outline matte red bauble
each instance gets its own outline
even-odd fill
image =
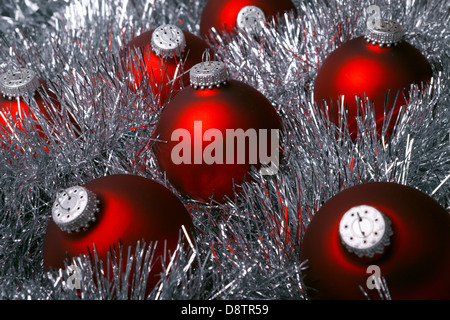
[[[348,125],[350,134],[355,138],[357,130],[356,116],[358,115],[358,108],[355,96],[359,96],[365,101],[364,96],[368,97],[373,106],[378,133],[381,131],[386,112],[385,107],[385,101],[387,101],[387,111],[393,110],[392,118],[388,125],[387,136],[391,135],[400,107],[407,103],[408,92],[411,84],[426,84],[432,76],[432,69],[426,58],[422,55],[420,51],[402,39],[402,28],[398,23],[386,20],[381,20],[379,28],[368,28],[365,35],[349,41],[339,47],[327,57],[319,69],[314,86],[314,99],[323,109],[325,100],[330,109],[331,105],[333,110],[329,112],[330,119],[338,125],[340,120],[338,102],[340,96],[344,96],[344,102],[348,115]],[[359,112],[364,117],[364,109],[360,108]],[[394,100],[397,92],[399,93],[396,100]]]
[[[38,79],[34,71],[23,68],[4,73],[0,77],[0,90],[3,96],[0,99],[0,112],[1,134],[9,136],[3,142],[11,140],[11,136],[17,130],[23,130],[21,119],[31,116],[34,120],[38,119],[29,106],[30,99],[34,99],[38,107],[40,112],[45,119],[51,123],[52,118],[49,114],[49,107],[41,94],[36,90],[44,90],[50,99],[49,103],[53,104],[55,108],[59,108],[59,103],[54,93],[48,89],[44,81]],[[36,124],[36,130],[40,137],[46,138],[40,126]]]
[[[224,30],[231,33],[235,28],[246,29],[251,28],[261,20],[269,19],[272,17],[276,18],[279,13],[281,15],[285,12],[292,11],[296,12],[295,6],[291,0],[280,0],[276,1],[270,0],[209,0],[206,5],[202,13],[200,25],[200,33],[203,37],[207,37],[210,31],[213,27],[219,32]]]
[[[191,85],[180,92],[163,110],[155,130],[154,152],[160,168],[172,184],[181,194],[196,200],[208,202],[212,199],[218,202],[226,201],[226,197],[234,199],[234,191],[238,193],[243,182],[251,180],[249,173],[253,164],[256,169],[262,169],[261,164],[277,165],[279,148],[278,137],[281,121],[275,109],[263,94],[243,82],[228,79],[227,71],[223,63],[216,61],[208,61],[194,66],[191,71]],[[262,161],[267,156],[272,161]]]
[[[185,31],[174,25],[167,24],[143,33],[132,40],[126,46],[126,52],[131,52],[136,49],[141,50],[141,55],[136,55],[137,66],[132,66],[132,70],[135,81],[135,86],[139,87],[144,77],[147,77],[148,83],[152,94],[159,98],[159,104],[164,105],[172,95],[174,95],[182,88],[189,85],[189,76],[188,71],[194,65],[202,61],[202,57],[205,50],[209,49],[208,44],[202,39],[189,32]]]
[[[304,279],[309,297],[313,299],[343,299],[347,300],[366,299],[361,288],[365,291],[370,299],[381,299],[376,287],[381,288],[380,279],[384,278],[391,298],[395,300],[432,299],[450,299],[450,222],[450,215],[439,203],[426,194],[414,188],[394,183],[382,182],[374,182],[361,184],[342,191],[325,203],[313,217],[305,232],[301,249],[301,261],[305,261]]]
[[[167,249],[173,253],[177,246],[182,225],[189,232],[193,230],[191,218],[182,203],[175,195],[162,185],[152,180],[140,176],[120,174],[97,178],[81,186],[75,186],[59,192],[52,208],[52,218],[49,222],[44,240],[43,252],[45,269],[58,268],[64,268],[64,264],[67,254],[72,258],[81,255],[88,254],[88,250],[93,253],[94,245],[99,258],[106,264],[108,251],[114,246],[119,248],[119,240],[125,249],[125,256],[129,246],[133,247],[131,253],[139,240],[147,243],[158,241],[155,259],[163,253],[164,244],[167,240]],[[158,274],[161,270],[159,261],[156,261],[155,266],[150,275],[149,286],[154,286],[158,279]]]

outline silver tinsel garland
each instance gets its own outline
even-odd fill
[[[450,210],[450,63],[449,2],[437,0],[379,1],[294,1],[300,15],[283,14],[277,23],[270,21],[262,25],[255,37],[239,31],[233,35],[213,31],[209,40],[218,58],[226,63],[232,77],[252,85],[273,102],[282,117],[285,131],[283,136],[284,158],[277,176],[260,176],[254,171],[255,182],[245,185],[240,196],[222,205],[205,205],[180,197],[192,215],[197,231],[186,235],[190,246],[166,254],[163,260],[166,274],[149,295],[145,295],[146,279],[155,259],[152,255],[154,246],[163,243],[141,243],[133,253],[122,247],[111,248],[110,262],[114,275],[112,281],[105,275],[95,253],[74,258],[73,263],[80,273],[80,290],[67,289],[70,269],[45,273],[42,261],[42,242],[52,202],[57,190],[73,184],[81,184],[104,175],[119,173],[137,174],[159,181],[177,194],[157,169],[150,146],[150,135],[161,111],[155,102],[145,98],[145,84],[136,92],[129,89],[127,67],[118,58],[120,49],[137,34],[164,23],[172,23],[198,35],[200,16],[206,0],[85,0],[63,1],[37,0],[3,0],[0,10],[0,73],[18,66],[32,68],[55,91],[62,106],[61,114],[53,118],[57,131],[43,120],[27,118],[22,121],[26,131],[16,131],[11,141],[13,147],[0,149],[0,299],[281,299],[307,300],[302,279],[303,264],[298,259],[303,235],[310,220],[325,201],[345,188],[367,181],[392,181],[412,186],[432,196],[446,209]],[[312,101],[313,84],[318,68],[326,56],[341,44],[363,32],[367,18],[366,8],[374,3],[381,7],[384,18],[393,18],[402,24],[408,41],[423,52],[433,66],[434,77],[430,86],[424,89],[412,86],[408,105],[403,110],[391,139],[377,139],[374,119],[369,116],[359,120],[358,138],[354,143],[346,130],[345,117],[340,128],[328,122]],[[41,126],[49,141],[32,132],[37,125]],[[120,257],[129,261],[127,270],[120,270]],[[134,279],[129,289],[128,277]],[[131,270],[131,261],[138,266]],[[49,103],[49,110],[56,112]]]

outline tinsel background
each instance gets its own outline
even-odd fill
[[[303,233],[314,215],[324,202],[345,188],[367,181],[392,181],[412,186],[432,196],[446,209],[450,209],[450,30],[450,1],[433,0],[381,1],[319,1],[294,0],[300,16],[283,15],[278,24],[270,21],[261,29],[258,39],[239,32],[235,35],[213,33],[210,42],[218,59],[226,63],[232,77],[245,82],[258,89],[275,105],[284,122],[285,134],[282,139],[285,157],[277,175],[259,177],[255,171],[255,182],[244,186],[244,193],[222,205],[197,203],[180,196],[192,216],[196,229],[189,238],[190,246],[165,257],[167,273],[147,298],[144,293],[147,274],[152,263],[151,251],[155,243],[142,243],[134,253],[122,247],[110,252],[115,274],[111,282],[102,274],[95,255],[75,257],[74,263],[81,269],[81,293],[66,288],[69,270],[43,272],[42,245],[52,203],[57,190],[70,185],[81,184],[100,176],[117,173],[134,173],[161,182],[178,195],[155,165],[150,136],[161,110],[142,90],[133,91],[116,75],[128,72],[117,60],[120,49],[137,34],[165,23],[172,23],[198,35],[201,12],[207,0],[65,0],[2,0],[0,8],[0,73],[18,66],[32,68],[56,92],[62,105],[61,115],[54,118],[55,128],[44,121],[28,118],[23,121],[25,127],[41,126],[50,140],[46,142],[38,135],[17,131],[11,141],[17,148],[0,148],[0,299],[149,299],[153,300],[188,299],[204,300],[215,299],[307,299],[302,280],[303,265],[299,260]],[[374,120],[369,116],[359,122],[358,138],[353,142],[345,128],[345,118],[340,128],[329,123],[312,101],[313,84],[319,66],[327,55],[344,42],[363,33],[367,17],[366,8],[373,3],[381,7],[382,17],[395,19],[403,25],[406,39],[426,56],[433,68],[434,78],[426,90],[412,89],[410,103],[403,111],[390,139],[377,139]],[[119,270],[115,258],[120,257],[142,261],[138,270]],[[127,277],[134,277],[132,291],[127,288]],[[69,115],[76,120],[76,127],[69,119]]]

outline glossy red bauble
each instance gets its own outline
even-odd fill
[[[356,117],[359,113],[355,96],[360,96],[364,101],[364,96],[368,97],[370,102],[373,102],[373,108],[378,132],[381,132],[385,110],[385,101],[387,101],[388,111],[394,108],[392,118],[388,126],[387,135],[391,135],[400,107],[407,103],[408,92],[411,84],[424,85],[429,81],[432,75],[431,66],[421,52],[406,41],[402,41],[397,45],[380,47],[367,42],[363,37],[358,37],[340,46],[325,59],[318,72],[314,87],[314,99],[323,109],[325,100],[329,109],[332,105],[332,109],[329,114],[330,119],[338,125],[340,120],[338,104],[339,97],[344,95],[344,101],[348,115],[348,125],[350,134],[356,137],[357,127]],[[399,94],[394,104],[394,100],[397,90]],[[363,117],[365,113],[361,107],[360,113]],[[387,100],[386,97],[389,89],[389,96]]]
[[[243,8],[247,6],[255,6],[262,10],[266,19],[270,19],[272,17],[276,18],[278,14],[281,15],[285,12],[293,11],[296,12],[296,8],[291,0],[280,0],[276,1],[270,0],[209,0],[206,5],[202,13],[200,25],[200,34],[204,37],[208,36],[210,31],[213,27],[219,32],[224,30],[228,32],[232,32],[236,28],[238,15]]]
[[[173,253],[178,243],[181,227],[184,226],[188,232],[193,231],[193,225],[189,214],[179,199],[165,187],[154,181],[140,176],[119,174],[101,177],[86,183],[83,187],[94,193],[99,201],[95,220],[79,230],[70,233],[60,228],[53,219],[49,221],[44,240],[43,253],[45,269],[56,268],[64,268],[64,263],[68,255],[72,258],[94,252],[94,245],[99,258],[106,264],[108,251],[114,246],[119,248],[119,240],[125,249],[125,256],[130,245],[132,254],[138,241],[143,241],[148,245],[152,242],[158,241],[157,249],[154,257],[156,262],[148,280],[149,286],[153,286],[158,280],[158,273],[161,272],[160,261],[155,259],[163,253],[165,240],[167,244],[167,249]],[[72,203],[66,199],[66,204]],[[55,202],[55,206],[59,205]]]
[[[268,100],[259,91],[240,81],[230,80],[227,84],[219,88],[196,90],[191,86],[184,89],[165,107],[157,124],[155,135],[156,140],[154,150],[156,158],[161,170],[166,173],[170,182],[181,194],[199,201],[209,202],[211,198],[219,202],[226,201],[225,197],[234,198],[234,191],[238,193],[243,182],[251,180],[249,174],[251,163],[249,159],[249,148],[247,144],[246,156],[245,161],[239,163],[237,159],[237,152],[235,144],[233,161],[225,161],[226,155],[227,131],[241,129],[245,132],[249,129],[253,129],[258,133],[260,129],[266,129],[270,142],[272,129],[281,130],[281,121],[276,110]],[[210,147],[213,142],[222,144],[224,157],[222,162],[207,163],[201,157],[206,148]],[[172,150],[182,142],[187,143],[191,150],[187,160],[177,165],[172,156]],[[188,142],[179,137],[173,138],[174,131],[178,129],[186,130],[191,138]],[[210,137],[206,138],[203,134],[211,129],[221,134],[221,141],[217,141]],[[258,169],[260,164],[254,165]]]
[[[134,50],[140,50],[141,54],[137,54],[135,60],[137,65],[131,66],[135,82],[135,87],[139,87],[142,82],[144,77],[147,78],[149,89],[149,94],[153,94],[160,105],[164,105],[171,97],[175,95],[184,87],[189,85],[189,69],[194,65],[202,61],[203,53],[210,48],[204,40],[189,32],[172,26],[176,32],[183,32],[185,41],[185,47],[179,56],[174,53],[166,56],[162,56],[156,53],[152,45],[152,36],[156,29],[145,32],[131,40],[126,46],[125,52],[131,52]],[[174,40],[174,38],[168,38],[166,43]]]
[[[439,203],[426,194],[414,188],[394,183],[374,182],[355,186],[341,192],[325,203],[313,217],[306,230],[301,247],[301,261],[305,261],[304,279],[309,297],[313,299],[343,299],[347,300],[366,299],[361,288],[367,293],[370,299],[380,299],[377,289],[367,285],[367,280],[372,274],[370,266],[379,267],[381,277],[385,279],[391,298],[395,300],[430,299],[450,299],[450,226],[450,215]],[[374,208],[386,216],[390,221],[392,232],[389,245],[385,246],[384,251],[372,257],[361,257],[347,250],[340,237],[341,219],[350,209],[363,205]],[[367,224],[364,228],[369,229]]]
[[[8,98],[0,96],[0,123],[1,125],[0,130],[1,134],[5,136],[3,140],[4,146],[8,148],[12,140],[12,136],[16,130],[24,131],[22,120],[28,117],[32,117],[33,120],[38,120],[37,112],[33,112],[29,105],[32,103],[31,99],[33,99],[39,109],[40,116],[44,117],[44,120],[53,125],[53,120],[56,115],[51,113],[51,109],[60,110],[60,105],[56,96],[52,91],[48,89],[44,81],[39,81],[40,87],[30,99],[30,97],[26,98],[21,96]],[[37,134],[43,139],[48,140],[41,126],[36,125],[35,129]],[[48,96],[49,100],[43,98],[44,94]],[[24,132],[28,135],[32,132]]]

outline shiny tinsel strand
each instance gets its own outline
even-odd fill
[[[302,270],[307,266],[298,260],[304,231],[321,205],[344,188],[366,181],[393,181],[413,186],[432,196],[443,206],[450,210],[450,103],[449,99],[450,71],[448,47],[450,18],[447,1],[307,1],[295,1],[300,15],[284,14],[277,24],[268,20],[254,36],[240,31],[232,35],[212,32],[210,40],[217,58],[225,62],[232,76],[255,87],[273,102],[283,120],[283,158],[277,176],[262,176],[253,171],[254,182],[243,186],[243,193],[225,204],[201,204],[182,197],[170,186],[156,165],[151,149],[151,133],[159,115],[156,97],[147,95],[145,82],[136,90],[130,90],[129,66],[138,56],[132,54],[119,60],[121,48],[137,34],[163,23],[173,23],[188,31],[198,33],[201,13],[206,1],[75,0],[58,2],[43,0],[5,1],[0,10],[0,72],[15,67],[31,67],[46,81],[61,103],[61,112],[49,102],[54,126],[49,125],[36,109],[36,119],[23,118],[24,131],[15,130],[13,136],[2,136],[2,143],[12,143],[10,148],[1,148],[0,187],[0,298],[6,299],[307,299],[302,281]],[[153,263],[162,263],[152,255],[154,243],[141,243],[133,250],[121,247],[111,248],[110,260],[100,266],[95,251],[88,255],[73,258],[71,262],[81,275],[81,290],[68,289],[67,284],[73,269],[57,270],[47,273],[42,271],[42,240],[54,195],[60,188],[89,181],[97,177],[116,173],[134,173],[151,178],[164,184],[180,197],[192,215],[196,230],[192,235],[183,234],[189,245],[166,254],[162,261],[165,274],[148,296],[144,295],[147,277]],[[359,119],[358,139],[354,143],[346,130],[346,120],[343,114],[340,127],[330,123],[313,102],[312,98],[315,75],[325,57],[337,47],[353,37],[361,35],[367,19],[366,8],[374,3],[380,6],[384,17],[398,20],[406,31],[407,40],[422,51],[432,64],[434,77],[428,88],[412,87],[410,101],[401,114],[392,137],[377,139],[374,119],[369,116]],[[38,125],[49,140],[33,133]],[[124,271],[119,269],[120,256],[128,262]],[[389,282],[380,295],[389,299]],[[105,272],[109,265],[113,273],[111,280]],[[47,92],[41,92],[45,100],[50,101]],[[140,268],[131,268],[134,260]]]

